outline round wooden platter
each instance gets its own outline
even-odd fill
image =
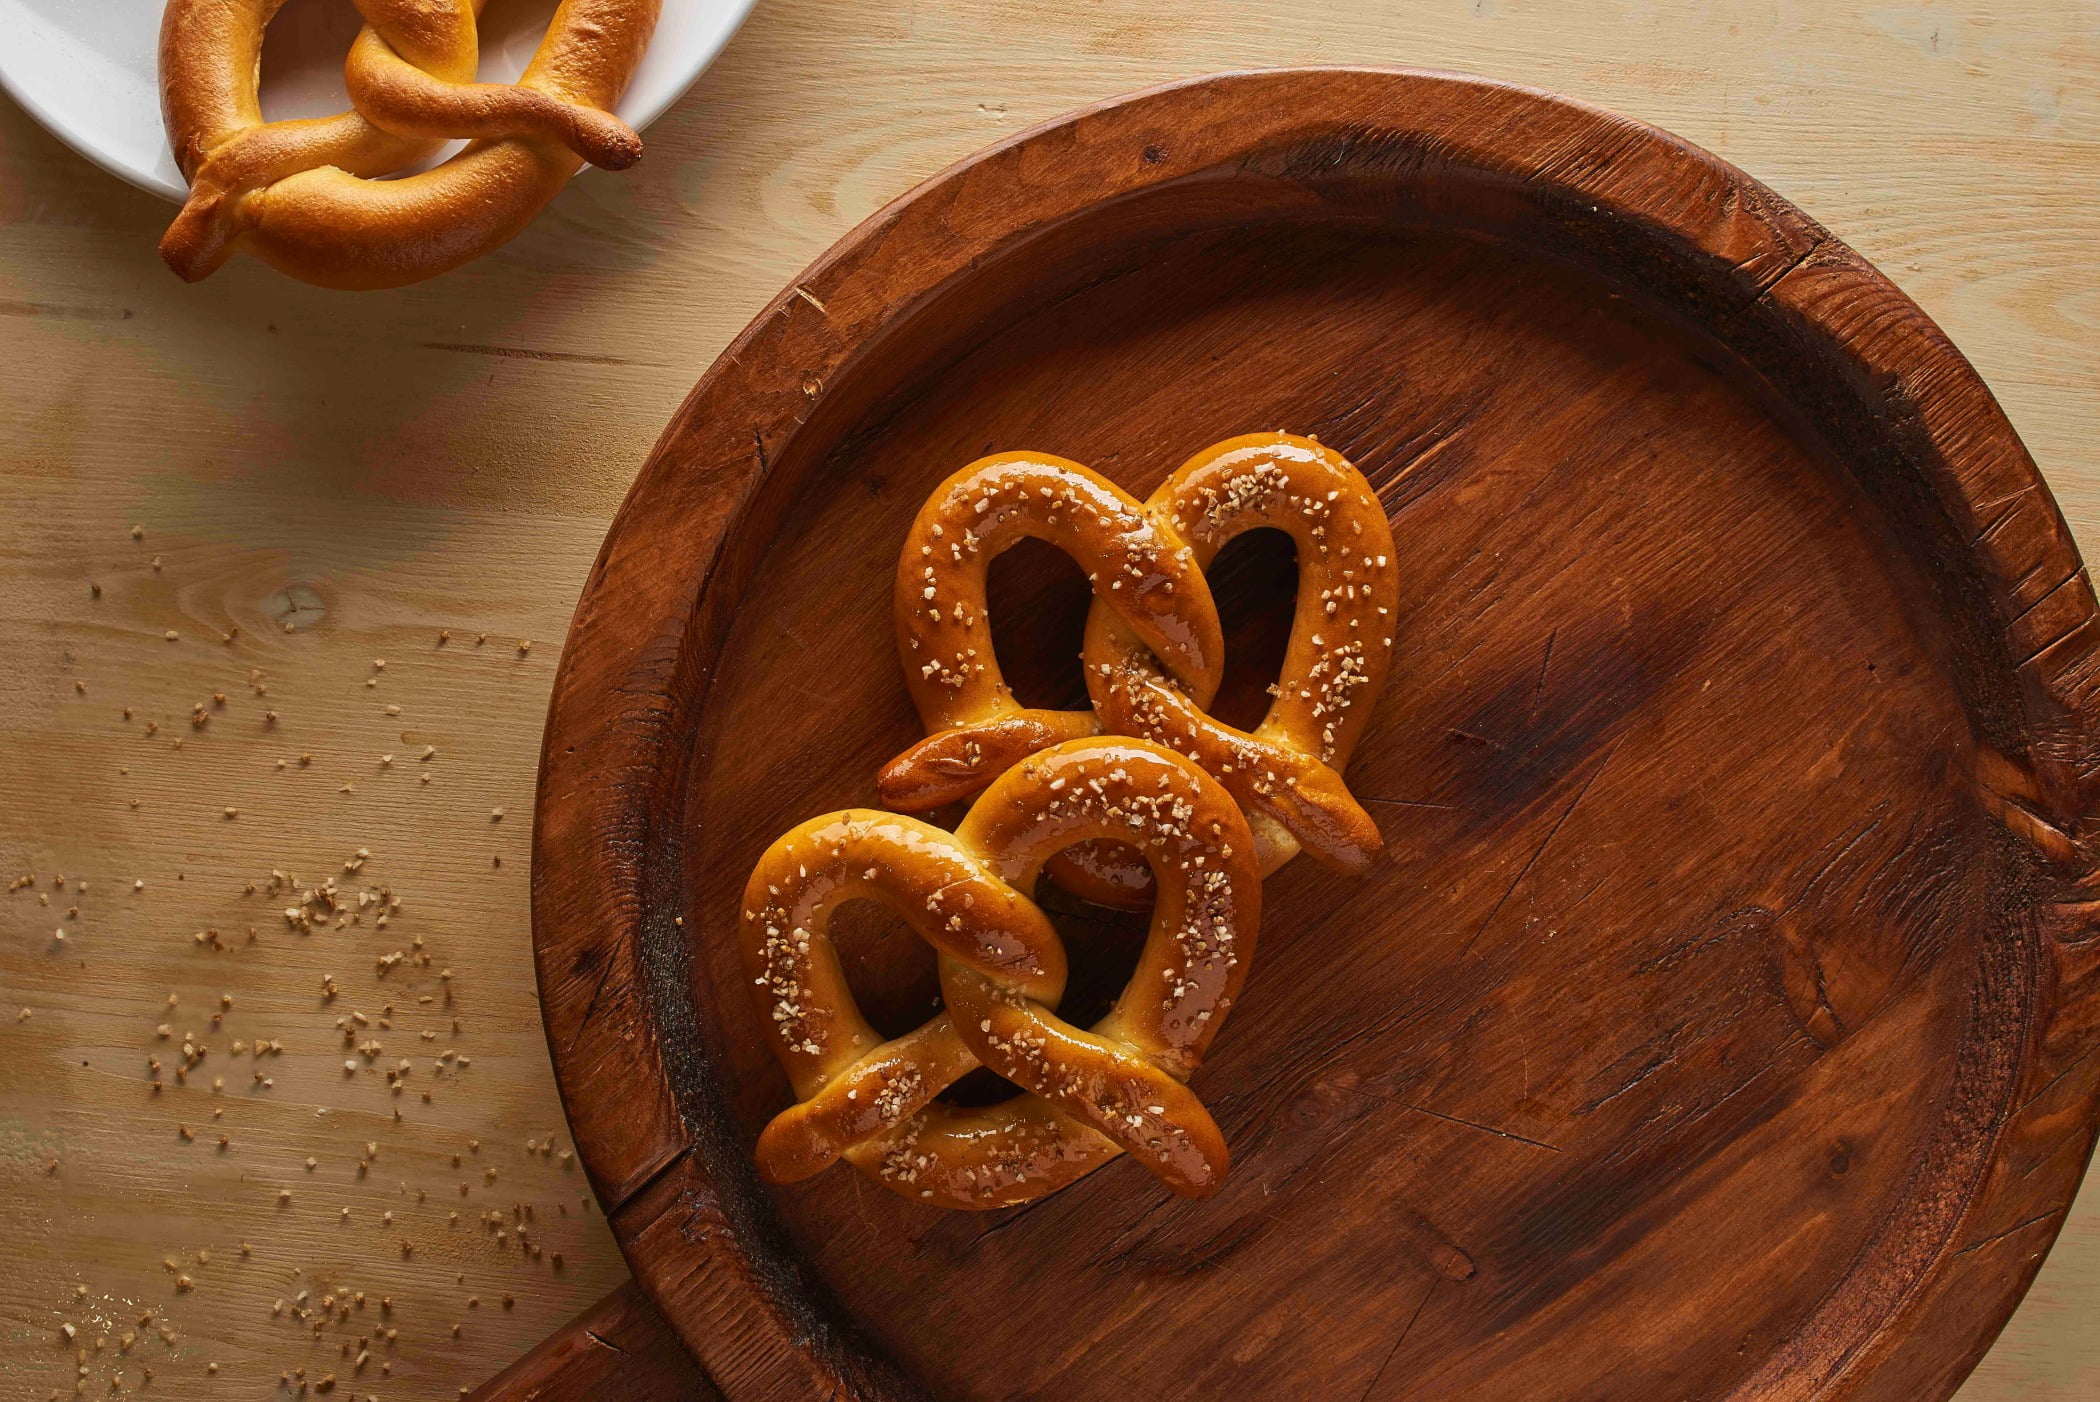
[[[2100,889],[2085,851],[2095,809],[2095,600],[2074,546],[2028,455],[1970,365],[1890,282],[1770,189],[1661,131],[1531,90],[1437,73],[1337,70],[1234,74],[1140,94],[1025,133],[924,184],[853,232],[771,306],[701,380],[640,475],[583,593],[547,725],[534,868],[535,947],[550,1041],[577,1144],[642,1287],[728,1398],[1929,1398],[1950,1394],[2010,1314],[2060,1224],[2091,1150],[2100,1100]],[[1260,949],[1246,992],[1194,1085],[1229,1137],[1234,1168],[1219,1195],[1183,1201],[1125,1161],[1020,1210],[949,1214],[900,1199],[844,1166],[785,1189],[761,1184],[749,1156],[757,1130],[789,1101],[733,952],[739,889],[760,850],[800,819],[873,799],[876,767],[919,735],[890,636],[889,583],[907,523],[934,483],[983,452],[1027,447],[1086,461],[1142,497],[1184,456],[1233,433],[1309,432],[1358,463],[1390,511],[1404,587],[1392,676],[1347,778],[1384,827],[1386,856],[1353,880],[1300,858],[1268,881]],[[993,572],[1001,657],[1025,702],[1074,702],[1085,583],[1061,556],[1022,548]],[[1291,561],[1257,536],[1219,559],[1214,578],[1233,641],[1225,716],[1257,716],[1293,596]],[[875,915],[854,924],[850,967],[866,1008],[888,1030],[923,1020],[934,998],[931,955]],[[1048,896],[1080,970],[1066,1008],[1105,998],[1131,957],[1133,921]]]

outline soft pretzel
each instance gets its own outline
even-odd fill
[[[1260,879],[1245,818],[1221,785],[1175,752],[1139,739],[1097,737],[1066,741],[1024,759],[983,792],[953,834],[907,817],[867,809],[836,812],[800,825],[763,853],[745,890],[740,950],[772,1045],[800,1098],[760,1134],[756,1161],[771,1181],[796,1181],[844,1158],[900,1195],[942,1207],[988,1209],[1038,1199],[1126,1152],[1177,1193],[1200,1196],[1218,1188],[1230,1160],[1216,1124],[1186,1084],[1227,1015],[1248,972],[1259,924]],[[1127,843],[1150,866],[1159,894],[1138,966],[1109,1014],[1085,1031],[1054,1014],[1067,977],[1062,942],[1028,894],[1049,857],[1078,841]],[[945,1012],[907,1035],[885,1042],[860,1014],[827,931],[833,910],[862,897],[893,907],[938,953]],[[965,1110],[935,1097],[981,1063],[1024,1089],[1000,1105]]]
[[[1382,845],[1376,825],[1339,778],[1388,669],[1398,584],[1390,530],[1375,492],[1346,458],[1308,438],[1272,432],[1226,440],[1192,457],[1142,505],[1084,466],[1044,455],[1006,453],[973,463],[936,489],[908,535],[897,577],[894,613],[907,682],[930,736],[886,765],[877,784],[885,803],[919,812],[968,795],[1023,754],[1068,736],[1100,730],[1145,736],[1188,753],[1222,780],[1250,815],[1264,875],[1302,850],[1343,871],[1361,870]],[[1000,677],[985,616],[984,581],[990,558],[1025,534],[1063,547],[1086,569],[1095,591],[1083,655],[1092,712],[1024,710]],[[1222,674],[1222,631],[1203,571],[1226,540],[1265,525],[1288,533],[1298,550],[1299,586],[1293,629],[1269,714],[1253,732],[1238,731],[1206,715]],[[1143,871],[1123,855],[1097,848],[1067,852],[1052,869],[1060,884],[1108,905],[1141,906],[1151,893]]]
[[[1195,454],[1148,499],[1206,570],[1225,542],[1252,529],[1275,528],[1290,536],[1297,552],[1298,584],[1292,629],[1268,713],[1252,732],[1241,731],[1206,714],[1210,696],[1185,691],[1160,666],[1145,640],[1099,603],[1089,613],[1083,652],[1088,689],[1104,730],[1158,740],[1189,756],[1223,782],[1249,815],[1265,876],[1304,848],[1342,870],[1359,871],[1383,844],[1375,824],[1339,777],[1360,738],[1389,669],[1398,589],[1392,537],[1383,506],[1360,472],[1341,455],[1310,439],[1283,434],[1257,434],[1227,440]]]
[[[162,257],[186,280],[199,280],[243,247],[293,277],[324,286],[353,289],[399,286],[444,272],[501,245],[525,226],[586,160],[614,169],[631,165],[641,150],[639,137],[607,110],[624,90],[653,32],[662,0],[563,0],[528,68],[516,85],[477,84],[479,0],[356,0],[367,23],[353,44],[344,70],[354,109],[329,118],[264,122],[257,86],[264,30],[283,0],[169,0],[161,25],[160,64],[164,118],[178,164],[192,185],[189,198],[161,242]],[[390,180],[378,179],[429,157],[449,138],[473,143],[434,170]]]

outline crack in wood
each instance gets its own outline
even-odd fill
[[[1023,1206],[977,1235],[962,1249],[964,1255],[974,1252],[984,1241],[1009,1229],[1041,1207],[1059,1200],[1056,1194],[1039,1198]]]
[[[2033,1215],[2012,1226],[1971,1243],[1957,1250],[1954,1254],[1958,1256],[1974,1252],[2044,1221],[2061,1216],[2066,1209],[2058,1207]]]
[[[2084,578],[2086,574],[2085,568],[2080,566],[2041,594],[2006,622],[2007,630],[2015,627],[2031,613],[2052,598],[2065,587]]]
[[[1759,285],[1758,301],[1768,300],[1774,289],[1830,243],[1832,237],[1826,233],[1818,233],[1807,248]]]
[[[1530,703],[1527,709],[1527,725],[1535,725],[1538,719],[1540,702],[1542,700],[1558,631],[1556,626],[1549,634]]]
[[[569,1049],[573,1050],[574,1045],[589,1029],[600,999],[614,969],[616,960],[607,956],[600,964],[598,978],[574,1033],[568,1040]]]
[[[1169,1197],[1158,1197],[1131,1222],[1121,1229],[1105,1251],[1089,1260],[1089,1266],[1107,1266],[1135,1252],[1152,1239],[1156,1232],[1148,1232],[1126,1247],[1121,1245],[1122,1241],[1140,1228],[1161,1210],[1176,1200]]]
[[[2027,484],[2004,496],[1977,502],[1974,509],[1979,512],[1992,510],[2029,495],[2040,489],[2041,483],[2037,481]]]
[[[1437,438],[1377,484],[1374,489],[1382,504],[1389,513],[1394,513],[1407,503],[1397,504],[1387,495],[1398,487],[1412,474],[1429,463],[1450,445],[1464,436],[1467,426],[1462,422]]]
[[[1821,1051],[1821,1046],[1808,1034],[1796,1028],[1792,1034],[1795,1039],[1775,1049],[1771,1057],[1737,1085],[1707,1105],[1677,1119],[1667,1120],[1673,1107],[1666,1105],[1622,1136],[1602,1161],[1608,1166],[1620,1165],[1647,1148],[1650,1142],[1664,1131],[1682,1131],[1708,1118],[1763,1079],[1778,1067],[1785,1054],[1799,1042]],[[1642,1132],[1654,1128],[1656,1133],[1643,1137]]]
[[[2019,1105],[2007,1119],[2015,1118],[2024,1113],[2038,1101],[2100,1051],[2100,1043],[2096,1043],[2054,1075]]]
[[[2020,510],[2022,503],[2016,498],[2012,498],[2000,513],[1996,515],[1971,542],[1972,547],[1980,545],[2010,520],[2014,519]]]
[[[2080,633],[2089,628],[2093,621],[2093,616],[2088,614],[2080,617],[2063,633],[2013,664],[2016,671],[2024,670],[2036,662],[2044,655],[2074,638]]]
[[[1558,1146],[1488,1125],[1405,1101],[1399,1103],[1409,1110],[1436,1119],[1476,1130],[1480,1132],[1556,1153],[1563,1152]]]
[[[1709,926],[1702,926],[1639,964],[1634,971],[1643,976],[1674,970],[1679,964],[1739,934],[1767,932],[1779,913],[1763,905],[1751,904],[1723,912]]]
[[[1433,1279],[1383,1360],[1358,1402],[1367,1402],[1383,1377],[1390,1364],[1438,1288],[1444,1282],[1440,1278]]]
[[[1459,952],[1460,959],[1466,957],[1480,938],[1492,924],[1509,898],[1522,884],[1555,837],[1611,763],[1618,749],[1624,742],[1623,738],[1608,751],[1595,771],[1583,785],[1520,870],[1514,880],[1491,909],[1487,916]]]
[[[1635,1089],[1650,1078],[1678,1062],[1679,1054],[1671,1049],[1652,1057],[1634,1072],[1632,1076],[1611,1092],[1583,1106],[1575,1112],[1578,1116],[1592,1113]],[[1666,1045],[1684,1030],[1679,1027],[1662,1039]]]
[[[63,320],[120,321],[132,319],[134,312],[127,308],[109,308],[7,300],[0,300],[0,316],[14,316]]]
[[[2039,786],[2034,776],[2007,757],[1985,748],[1977,752],[1975,781],[1983,806],[2011,833],[2037,851],[2044,859],[2063,867],[2080,861],[2079,847],[2075,839],[2038,809]]]

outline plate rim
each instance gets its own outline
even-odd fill
[[[8,65],[0,61],[0,90],[35,121],[39,127],[79,157],[133,188],[179,203],[183,196],[165,188],[147,172],[135,171],[109,154],[82,142],[74,129],[60,120],[57,114],[31,96],[12,75]]]
[[[785,441],[822,411],[825,387],[870,337],[899,322],[950,273],[996,256],[1051,213],[1075,211],[1276,145],[1279,128],[1363,131],[1375,119],[1418,142],[1437,114],[1470,107],[1500,119],[1450,133],[1458,154],[1589,202],[1596,215],[1642,221],[1732,269],[1748,293],[1825,338],[1916,423],[1930,486],[1959,525],[1979,526],[1968,552],[1990,589],[1991,629],[2005,645],[2029,725],[2063,739],[2062,752],[2033,758],[2041,797],[2004,820],[2052,859],[2062,879],[2037,907],[2022,982],[2033,1022],[1971,1196],[1877,1321],[1857,1327],[1811,1315],[1804,1337],[1852,1326],[1864,1341],[1814,1376],[1784,1373],[1788,1397],[1949,1396],[2015,1309],[2063,1219],[2100,1126],[2100,1021],[2082,1001],[2100,1000],[2100,904],[2082,901],[2085,860],[2077,842],[2100,808],[2100,794],[2069,756],[2092,754],[2100,726],[2100,620],[2079,554],[2045,481],[1977,372],[1924,312],[1880,272],[1784,198],[1723,160],[1658,128],[1528,86],[1410,67],[1248,69],[1169,83],[1081,108],[1015,134],[920,183],[846,234],[767,305],[696,383],[636,476],[583,588],[549,703],[534,833],[533,940],[545,1030],[576,1147],[637,1278],[730,1395],[790,1396],[816,1385],[868,1396],[914,1395],[810,1311],[810,1287],[770,1242],[741,1236],[739,1185],[709,1177],[700,1157],[721,1150],[678,1102],[668,1071],[692,1049],[658,1044],[653,1031],[683,967],[676,900],[649,845],[683,838],[656,830],[649,808],[658,773],[679,768],[697,710],[679,696],[681,658],[737,522]],[[1714,201],[1666,203],[1621,174],[1657,160],[1714,192]],[[616,1118],[579,1104],[576,1091],[610,1071],[630,1086]],[[1897,1356],[1894,1341],[1929,1322],[1959,1337],[1929,1360]],[[1581,161],[1582,145],[1512,151],[1547,130],[1609,146],[1612,161]],[[1992,1236],[1993,1209],[2040,1198],[2054,1210]],[[1820,1361],[1806,1337],[1771,1357],[1810,1368]],[[2052,1161],[2044,1190],[2009,1164]],[[1259,99],[1284,115],[1262,122],[1236,115]]]

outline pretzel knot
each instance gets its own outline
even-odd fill
[[[1376,494],[1347,459],[1312,440],[1282,433],[1228,439],[1191,457],[1142,504],[1082,465],[1046,455],[1011,453],[980,459],[938,487],[915,520],[900,561],[893,609],[907,682],[930,736],[885,766],[878,783],[885,803],[920,812],[968,795],[1025,754],[1072,736],[1105,731],[1153,739],[1189,756],[1222,782],[1248,813],[1265,876],[1302,850],[1338,870],[1360,871],[1383,844],[1375,824],[1340,779],[1389,667],[1398,582],[1390,528]],[[1065,549],[1086,571],[1094,591],[1082,655],[1092,711],[1058,711],[1021,708],[1001,676],[986,615],[985,580],[991,558],[1026,535]],[[1208,715],[1223,670],[1222,626],[1203,572],[1230,538],[1263,526],[1281,529],[1296,545],[1299,579],[1292,630],[1270,710],[1253,732],[1241,731]],[[1126,855],[1095,848],[1070,853],[1052,869],[1060,884],[1109,905],[1141,905],[1150,893]]]
[[[1063,742],[1023,760],[984,791],[952,834],[906,816],[850,809],[805,822],[764,852],[745,890],[740,950],[774,1046],[800,1100],[765,1127],[756,1150],[761,1172],[777,1183],[808,1177],[842,1157],[901,1195],[945,1207],[990,1209],[1032,1200],[1059,1189],[1120,1153],[1132,1155],[1177,1194],[1204,1195],[1220,1186],[1229,1160],[1220,1130],[1186,1083],[1230,1010],[1250,966],[1260,915],[1260,879],[1248,825],[1223,787],[1175,752],[1142,740],[1100,736]],[[1131,981],[1106,1016],[1085,1031],[1055,1015],[1067,979],[1063,944],[1029,895],[1047,859],[1077,841],[1128,843],[1150,867],[1158,892],[1149,932]],[[827,930],[831,915],[845,901],[869,897],[897,910],[937,952],[945,1012],[909,1034],[885,1042],[858,1010]],[[1023,1089],[1018,1098],[968,1110],[935,1098],[980,1063]]]
[[[324,286],[353,289],[398,286],[441,273],[503,244],[535,216],[585,161],[619,170],[639,159],[641,139],[608,111],[634,73],[655,27],[662,0],[563,0],[527,70],[516,85],[477,84],[479,0],[355,0],[367,23],[351,46],[344,73],[354,108],[335,117],[264,122],[257,87],[264,30],[284,0],[168,0],[161,29],[160,64],[164,117],[177,162],[192,186],[189,198],[161,242],[162,257],[187,281],[205,278],[241,246],[290,275]],[[434,170],[390,180],[379,179],[425,160],[452,138],[472,144]]]

